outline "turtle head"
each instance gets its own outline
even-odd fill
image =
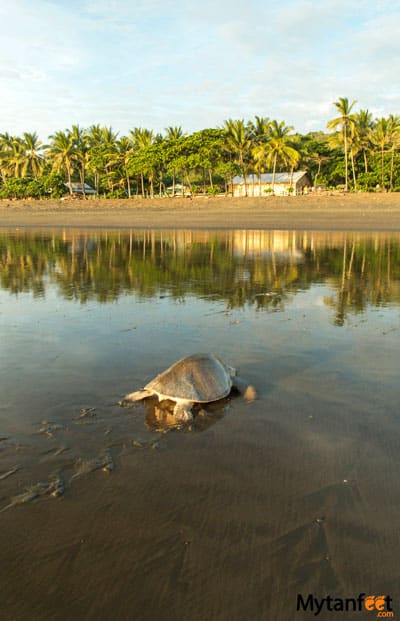
[[[232,379],[237,376],[237,369],[234,368],[229,365],[226,365],[226,368],[228,373]]]

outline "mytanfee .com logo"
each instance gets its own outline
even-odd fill
[[[375,614],[377,618],[394,618],[395,614],[393,610],[392,599],[389,595],[378,595],[361,593],[356,597],[345,598],[335,597],[328,595],[322,598],[319,598],[312,594],[302,595],[304,594],[297,594],[297,604],[296,608],[297,612],[311,612],[317,617],[320,613],[325,612],[339,613],[344,612],[363,612],[367,611]]]

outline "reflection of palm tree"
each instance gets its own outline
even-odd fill
[[[350,112],[357,101],[353,101],[350,105],[348,98],[341,98],[337,101],[333,103],[339,113],[339,116],[331,120],[327,124],[327,128],[335,130],[339,127],[342,135],[344,145],[345,167],[345,190],[348,191],[348,139],[350,135],[352,126],[354,125],[355,119],[355,115]]]

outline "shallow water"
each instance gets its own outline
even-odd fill
[[[343,598],[370,591],[392,595],[400,611],[397,517],[400,498],[398,481],[400,428],[398,374],[400,358],[400,235],[253,231],[209,232],[171,231],[91,232],[66,230],[37,232],[0,231],[0,508],[4,526],[1,533],[6,609],[11,618],[56,619],[110,617],[148,619],[294,619],[298,592],[321,598],[330,593]],[[259,398],[250,404],[235,396],[196,411],[193,424],[179,425],[152,401],[125,410],[116,404],[121,395],[140,387],[179,357],[198,351],[215,351],[257,387]]]

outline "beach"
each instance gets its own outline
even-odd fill
[[[243,198],[215,197],[211,198],[199,196],[193,199],[169,198],[142,199],[54,200],[0,201],[0,227],[14,227],[135,228],[258,229],[365,231],[391,231],[400,230],[400,197],[399,193],[372,194],[368,193],[346,194],[322,193],[291,197]]]
[[[16,621],[124,620],[153,621],[285,621],[314,618],[315,610],[297,610],[298,598],[356,598],[361,594],[384,594],[394,599],[394,611],[400,610],[398,520],[399,492],[398,350],[400,194],[341,194],[255,199],[216,198],[132,200],[1,201],[2,263],[0,298],[0,486],[2,619]],[[136,390],[179,357],[202,350],[215,350],[257,388],[257,399],[248,403],[238,395],[197,408],[193,425],[166,428],[154,402],[121,409],[117,402],[128,391]],[[355,612],[337,612],[338,617],[349,621],[366,615]],[[323,621],[337,617],[325,609],[316,617]]]

